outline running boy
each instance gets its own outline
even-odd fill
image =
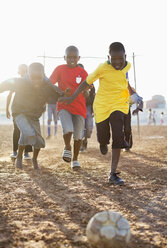
[[[41,135],[39,119],[42,114],[46,104],[48,97],[53,96],[56,100],[58,97],[63,95],[63,92],[57,87],[47,80],[44,73],[44,68],[42,64],[38,63],[32,63],[28,69],[28,78],[14,78],[5,81],[0,84],[0,92],[6,91],[10,90],[15,92],[15,98],[13,102],[12,109],[12,115],[16,124],[20,130],[20,136],[19,143],[18,152],[16,160],[16,167],[22,169],[22,157],[23,151],[26,145],[31,145],[34,147],[33,154],[32,162],[35,169],[39,169],[37,159],[40,148],[45,148],[45,142]]]
[[[119,177],[116,171],[118,164],[120,156],[120,152],[122,148],[128,147],[128,145],[124,138],[123,126],[124,124],[124,114],[128,114],[129,108],[129,94],[127,88],[129,89],[130,94],[134,93],[130,86],[129,86],[126,78],[126,74],[130,68],[130,63],[126,61],[126,56],[124,46],[119,42],[115,42],[110,45],[109,52],[108,61],[101,65],[91,74],[87,78],[79,87],[72,96],[68,98],[66,97],[61,98],[60,101],[70,103],[84,90],[90,85],[98,79],[99,79],[99,88],[96,94],[93,107],[94,107],[94,113],[97,131],[97,138],[100,145],[100,151],[104,156],[108,151],[108,146],[110,139],[110,125],[112,130],[112,153],[111,170],[109,178],[109,182],[117,185],[121,185],[125,182]]]
[[[20,137],[20,131],[16,124],[14,120],[13,121],[14,126],[13,135],[13,153],[10,155],[11,159],[16,159],[17,155],[18,146],[18,142]],[[23,78],[27,75],[27,65],[23,64],[20,64],[18,68],[18,73],[22,79]],[[12,91],[10,91],[7,97],[6,108],[6,117],[9,118],[10,118],[10,113],[9,108],[12,96],[14,92]],[[32,146],[28,145],[29,146],[25,146],[24,155],[24,159],[27,160],[31,159],[29,152],[32,152]]]
[[[82,140],[85,123],[86,114],[86,110],[85,97],[81,93],[72,103],[68,105],[65,103],[58,103],[58,108],[59,116],[61,124],[63,131],[63,137],[65,146],[63,152],[62,157],[65,162],[71,162],[71,169],[80,169],[80,164],[78,160],[78,157]],[[66,48],[64,57],[66,64],[58,66],[53,72],[49,80],[54,84],[58,83],[58,86],[64,91],[68,91],[69,94],[72,95],[81,83],[85,80],[87,76],[87,72],[77,64],[80,58],[78,48],[74,46],[70,46]],[[73,151],[73,158],[72,156],[71,147],[71,143],[72,133],[74,138]]]

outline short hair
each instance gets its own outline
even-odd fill
[[[113,42],[115,43],[111,43],[109,47],[109,53],[110,55],[112,51],[119,52],[117,51],[121,51],[125,53],[125,49],[123,44],[119,42]]]
[[[44,73],[44,67],[41,63],[35,62],[31,64],[30,64],[28,69],[30,73],[30,71],[33,72],[31,71],[36,72]]]
[[[73,46],[68,46],[65,51],[65,53],[66,55],[68,51],[73,51],[78,53],[79,55],[79,51],[77,47]]]

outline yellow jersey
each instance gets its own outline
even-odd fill
[[[128,114],[129,108],[129,101],[128,82],[126,78],[126,75],[131,66],[129,62],[127,64],[122,70],[116,70],[108,61],[104,63],[99,65],[97,69],[86,78],[86,82],[91,85],[92,84],[97,80],[99,79],[99,87],[95,97],[94,103],[93,105],[95,121],[97,123],[101,122],[105,120],[109,117],[112,112],[116,111],[120,111],[126,114]]]

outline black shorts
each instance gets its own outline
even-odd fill
[[[123,129],[124,127],[124,113],[123,113],[120,111],[114,111],[107,119],[99,123],[96,123],[97,137],[98,141],[101,145],[105,145],[110,143],[110,139],[111,135],[110,127],[111,127],[112,133],[112,147],[113,149],[117,149],[128,148],[129,146],[127,142],[125,141],[125,137]]]

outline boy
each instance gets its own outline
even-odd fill
[[[48,120],[47,123],[48,124],[47,128],[47,132],[48,134],[47,138],[48,140],[51,136],[51,127],[52,117],[53,115],[54,127],[54,134],[56,137],[57,129],[57,119],[58,121],[57,112],[57,104],[55,104],[50,101],[49,100],[47,107]]]
[[[20,136],[17,157],[15,163],[16,163],[16,167],[22,169],[22,157],[23,151],[26,145],[31,145],[34,147],[33,154],[32,162],[35,169],[39,169],[37,159],[40,149],[45,147],[45,142],[41,135],[39,119],[42,114],[46,104],[48,97],[52,96],[53,98],[58,99],[58,97],[64,95],[62,91],[57,87],[47,80],[44,73],[44,68],[42,64],[38,63],[32,63],[28,69],[28,77],[24,78],[13,78],[5,81],[0,84],[0,92],[6,91],[10,90],[15,92],[15,98],[13,102],[12,109],[12,115],[16,124],[20,131]]]
[[[130,109],[133,104],[133,100],[132,102],[130,97],[129,101],[130,99],[129,106],[129,110],[128,114],[124,116],[124,129],[125,139],[126,141],[129,145],[129,147],[124,149],[125,152],[129,152],[132,147],[133,143],[132,133],[131,120],[131,109]],[[137,104],[136,108],[137,109],[133,110],[132,115],[137,115],[139,111],[143,111],[143,102],[141,98],[139,102],[137,102]],[[137,91],[133,88],[131,89],[135,92]],[[129,81],[128,82],[129,84]]]
[[[11,159],[16,159],[17,155],[18,146],[18,142],[20,137],[20,131],[13,119],[14,128],[13,135],[13,153],[10,155]],[[18,73],[22,79],[23,78],[26,76],[27,72],[27,65],[23,64],[20,64],[18,68]],[[10,104],[13,92],[14,91],[10,91],[7,97],[6,108],[6,117],[9,118],[10,118],[10,114],[9,109]],[[31,158],[28,152],[32,152],[32,146],[28,146],[30,145],[26,146],[25,145],[24,158],[26,160],[32,159]]]
[[[92,84],[89,88],[88,92],[88,96],[84,98],[86,98],[86,99],[87,117],[86,115],[85,125],[84,136],[82,142],[81,148],[80,151],[82,152],[86,150],[87,148],[88,138],[91,138],[91,136],[93,128],[93,103],[95,96],[95,89],[93,85]]]
[[[87,139],[91,137],[92,132],[93,128],[93,103],[95,96],[95,89],[93,85],[90,85],[88,91],[85,91],[84,94],[86,101],[87,116],[86,117],[85,122],[84,137],[83,137],[81,146],[80,151],[82,152],[86,150],[87,148]],[[83,64],[79,63],[78,62],[78,66],[82,67],[84,70],[84,68]]]
[[[97,138],[100,145],[100,151],[104,156],[108,151],[108,146],[110,139],[110,125],[112,130],[112,153],[111,170],[109,178],[109,182],[118,185],[123,185],[124,181],[119,177],[116,171],[119,162],[120,152],[122,148],[127,148],[128,145],[124,138],[123,126],[124,124],[124,115],[128,114],[129,108],[129,96],[128,89],[131,95],[134,93],[128,83],[126,78],[126,74],[130,68],[130,63],[126,61],[126,56],[124,46],[119,42],[115,42],[110,45],[109,52],[108,61],[101,65],[91,74],[87,78],[79,87],[71,97],[62,97],[59,101],[70,103],[84,90],[90,85],[98,79],[99,79],[99,87],[95,97],[94,104],[93,103],[94,111],[94,115],[96,124],[97,132]]]
[[[76,97],[75,101],[68,105],[65,103],[58,103],[58,112],[61,124],[63,131],[63,137],[65,146],[63,152],[62,157],[65,162],[71,162],[71,168],[75,170],[80,169],[80,164],[78,160],[78,157],[80,149],[85,124],[86,112],[86,108],[85,99],[82,93]],[[85,80],[87,76],[87,72],[81,67],[77,64],[80,58],[78,48],[74,46],[70,46],[66,48],[64,57],[66,64],[58,66],[53,72],[49,80],[54,84],[58,83],[58,85],[62,90],[67,92],[70,95],[72,95],[81,83]],[[74,141],[73,146],[73,158],[72,156],[71,147],[71,143],[72,133]]]

